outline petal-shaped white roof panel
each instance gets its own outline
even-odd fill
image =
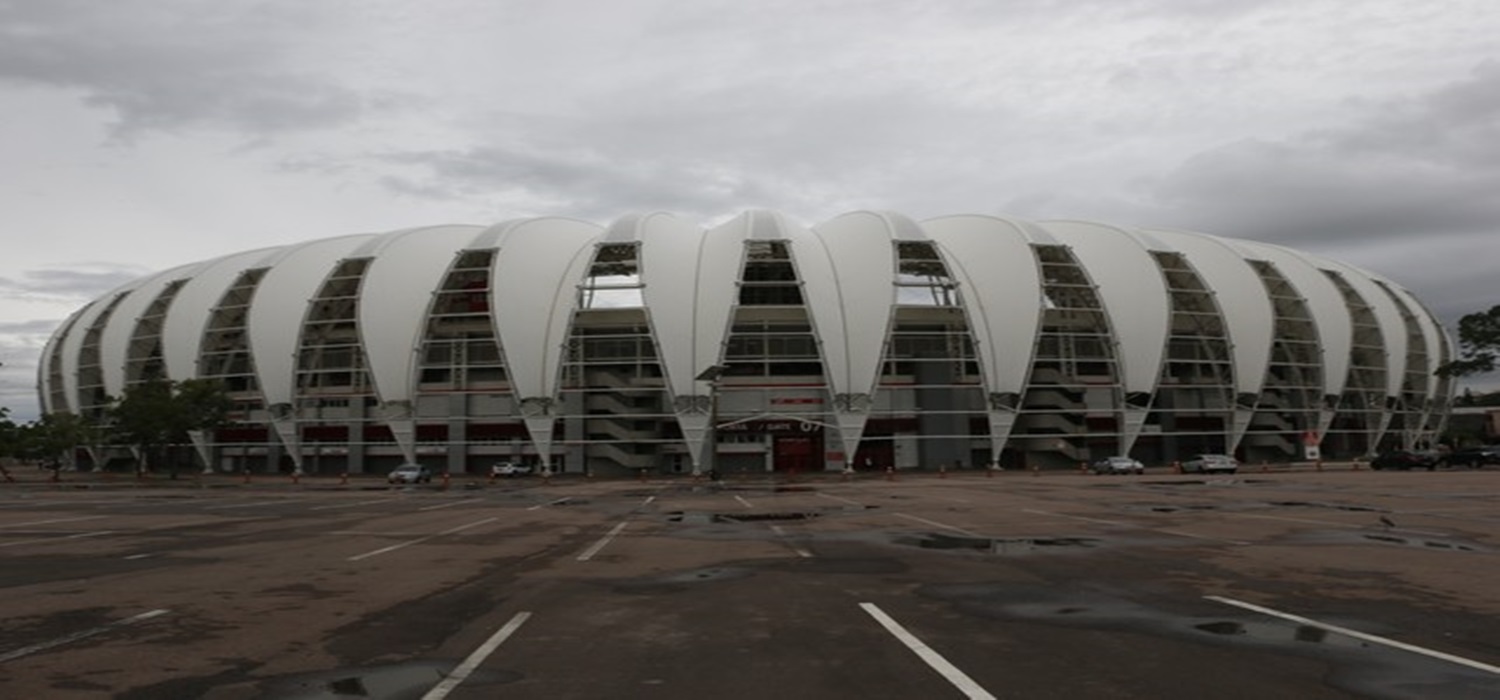
[[[1337,288],[1308,257],[1299,252],[1280,246],[1249,241],[1239,241],[1240,245],[1274,265],[1303,298],[1316,326],[1322,351],[1323,367],[1323,394],[1336,396],[1341,395],[1347,382],[1353,338],[1352,320],[1342,295]]]
[[[891,319],[891,308],[895,298],[895,255],[893,243],[902,230],[910,230],[913,225],[899,215],[871,212],[855,212],[842,215],[813,229],[813,234],[829,264],[830,277],[804,276],[799,264],[799,272],[808,293],[806,299],[823,346],[829,381],[834,393],[868,394],[873,391],[879,372]],[[798,250],[799,261],[806,252]]]
[[[202,263],[195,263],[170,269],[147,278],[138,286],[114,310],[101,338],[100,345],[101,367],[106,392],[112,396],[121,396],[123,392],[129,342],[135,333],[139,321],[148,308],[172,282],[192,275]]]
[[[1159,266],[1143,244],[1128,230],[1096,223],[1067,221],[1049,221],[1037,223],[1071,249],[1097,288],[1119,345],[1119,360],[1123,370],[1125,390],[1131,392],[1153,392],[1159,379],[1169,328],[1171,304]]]
[[[1400,395],[1405,372],[1407,352],[1407,338],[1405,324],[1395,304],[1387,294],[1369,278],[1368,273],[1356,267],[1325,258],[1308,256],[1318,262],[1320,268],[1337,272],[1363,300],[1371,309],[1379,325],[1386,353],[1386,396],[1395,397]]]
[[[176,295],[163,327],[163,348],[168,380],[177,381],[197,378],[199,353],[212,309],[219,303],[224,293],[237,279],[243,271],[261,266],[278,248],[254,250],[218,258],[197,269]]]
[[[477,226],[449,225],[408,230],[382,236],[366,243],[358,253],[369,249],[372,259],[360,288],[358,310],[358,328],[365,348],[369,371],[377,394],[383,403],[412,400],[417,353],[434,290],[439,288],[457,253],[467,247],[483,229]]]
[[[66,326],[69,334],[59,341],[63,343],[63,390],[68,398],[68,405],[59,407],[76,413],[81,407],[78,403],[78,374],[84,343],[84,338],[89,332],[89,327],[95,323],[114,298],[129,291],[129,286],[124,286],[92,301],[76,313],[77,320]]]
[[[578,302],[578,286],[587,273],[595,243],[604,230],[598,225],[568,219],[543,218],[500,224],[499,249],[492,271],[491,307],[507,362],[514,391],[518,398],[550,398],[555,396],[563,347],[567,339],[570,320]]]
[[[1035,349],[1041,314],[1042,295],[1039,272],[1029,238],[1021,224],[1002,218],[976,215],[962,215],[926,220],[922,225],[943,252],[951,274],[958,280],[969,323],[978,345],[977,349],[988,393],[1019,393],[1024,390]]]
[[[1149,234],[1180,251],[1197,272],[1207,287],[1213,291],[1224,318],[1232,346],[1232,359],[1237,393],[1258,394],[1262,389],[1269,363],[1274,330],[1274,314],[1263,283],[1241,254],[1217,238],[1194,233],[1152,229]]]
[[[1443,352],[1440,336],[1443,331],[1424,307],[1409,291],[1384,277],[1380,278],[1389,290],[1415,319],[1423,338],[1424,348],[1427,358],[1427,365],[1425,394],[1432,397],[1437,391],[1440,379],[1435,372]]]
[[[256,289],[247,320],[250,348],[254,357],[258,382],[267,406],[293,403],[297,352],[308,305],[339,261],[351,254],[354,249],[374,238],[376,234],[361,234],[313,241],[283,248],[265,260],[268,270]]]

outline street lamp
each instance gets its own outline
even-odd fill
[[[718,382],[727,369],[725,365],[716,364],[706,368],[695,377],[695,381],[708,383],[709,389],[709,414],[708,429],[706,437],[707,451],[705,458],[711,480],[718,480],[717,462]]]

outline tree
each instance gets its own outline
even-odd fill
[[[39,419],[21,428],[22,454],[28,458],[41,460],[45,466],[53,471],[54,479],[65,464],[72,464],[73,451],[80,445],[94,445],[100,441],[101,433],[98,425],[90,419],[66,412],[55,412],[44,415]]]
[[[122,398],[111,407],[110,414],[117,440],[139,447],[142,459],[137,471],[145,471],[159,462],[165,462],[173,479],[177,476],[179,462],[173,446],[190,441],[190,431],[209,430],[224,425],[232,405],[224,386],[219,381],[198,379],[173,382],[163,379],[154,379],[128,386]]]
[[[1439,366],[1437,372],[1441,377],[1461,377],[1488,373],[1497,370],[1497,359],[1500,355],[1500,305],[1496,305],[1487,311],[1471,313],[1462,317],[1459,322],[1459,358]]]

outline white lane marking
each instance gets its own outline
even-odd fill
[[[227,505],[207,506],[203,510],[219,510],[256,507],[270,505],[279,505],[286,502],[278,499],[271,501],[265,501]]]
[[[1022,512],[1059,517],[1068,518],[1088,522],[1130,527],[1140,527],[1130,523],[1086,517],[1033,509],[1022,509]]]
[[[443,504],[423,507],[418,509],[420,511],[426,511],[443,509],[459,505],[478,502],[483,499],[472,498],[470,499],[465,499]]]
[[[357,561],[393,551],[409,546],[427,541],[442,536],[452,534],[497,520],[499,517],[491,517],[445,530],[436,534],[400,543],[349,557],[347,561]]]
[[[1320,622],[1312,619],[1225,597],[1209,595],[1206,599],[1317,628],[1362,640],[1450,662],[1494,674],[1500,675],[1500,667],[1454,655],[1347,628]]]
[[[789,548],[800,557],[809,558],[813,556],[809,551],[796,545],[789,540],[789,534],[780,525],[772,525],[771,528],[776,534],[784,539],[788,539],[786,543]]]
[[[562,497],[546,503],[541,504],[537,504],[527,508],[527,510],[537,510],[544,507],[550,506],[559,505],[568,501],[571,500],[571,497]]]
[[[1143,528],[1150,530],[1176,536],[1215,542],[1219,542],[1239,546],[1247,546],[1253,543],[1247,541],[1235,540],[1202,535],[1166,529],[1154,528]]]
[[[881,625],[931,667],[969,698],[979,700],[985,699],[994,700],[995,696],[988,692],[955,666],[912,634],[873,603],[865,602],[858,604]]]
[[[310,508],[309,510],[316,511],[349,508],[387,502],[397,499],[391,498],[382,498],[378,499],[348,503],[344,503],[332,505],[318,506]]]
[[[42,651],[97,635],[114,629],[150,619],[168,613],[167,609],[156,609],[121,620],[38,644],[25,647],[0,655],[0,663],[4,663]]]
[[[753,508],[752,504],[742,497],[738,495],[733,496],[743,507],[748,508]]]
[[[523,611],[518,613],[499,630],[482,644],[435,686],[422,696],[421,700],[441,700],[459,685],[530,617],[532,613]]]
[[[925,524],[931,526],[937,527],[957,532],[969,536],[978,537],[978,534],[966,529],[915,516],[903,513],[894,513],[894,515]]]
[[[94,531],[96,532],[80,533],[58,537],[39,538],[35,539],[10,542],[0,544],[0,548],[47,542],[55,542],[63,540],[77,539],[111,534],[116,531]]]
[[[865,504],[854,500],[820,492],[817,495],[824,498],[840,501],[847,504],[864,507]]]
[[[1241,514],[1229,513],[1228,515],[1235,517],[1270,520],[1322,525],[1327,526],[1344,527],[1348,528],[1361,526],[1332,521],[1276,516],[1249,514]]]
[[[127,556],[123,559],[130,560],[138,560],[147,558],[153,556],[152,554],[148,553],[141,553]]]
[[[1251,542],[1238,540],[1234,540],[1183,532],[1169,529],[1149,527],[1127,522],[1101,519],[1040,510],[1023,509],[1023,512],[1064,518],[1156,532],[1182,537],[1230,544],[1240,546],[1249,546]]]
[[[623,521],[618,524],[608,533],[584,552],[577,557],[578,562],[588,561],[612,541],[627,525],[629,521]]]
[[[87,516],[64,518],[57,518],[44,520],[15,523],[4,525],[0,525],[0,529],[7,529],[27,526],[80,521],[104,518],[109,516],[98,515],[96,516]]]

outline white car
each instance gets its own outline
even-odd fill
[[[1183,473],[1226,473],[1235,474],[1239,465],[1233,457],[1221,454],[1199,454],[1181,463],[1181,469]]]
[[[492,477],[499,477],[522,476],[532,474],[532,466],[511,462],[501,462],[492,466],[490,473]]]
[[[1127,456],[1111,456],[1093,463],[1092,470],[1095,474],[1144,474],[1144,466],[1141,462]]]
[[[428,483],[432,480],[432,473],[428,467],[414,464],[403,464],[389,473],[387,479],[390,484],[405,484]]]

